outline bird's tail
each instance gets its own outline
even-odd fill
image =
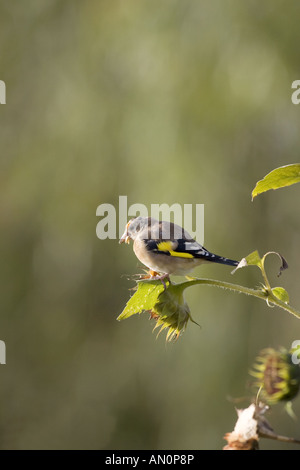
[[[231,266],[237,266],[239,263],[239,261],[234,260],[217,255],[210,252],[204,249],[204,250],[196,254],[195,253],[195,257],[200,258],[209,262],[213,262],[221,264],[223,264]]]

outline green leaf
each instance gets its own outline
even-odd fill
[[[259,254],[257,250],[255,250],[255,251],[249,254],[245,259],[247,263],[247,265],[256,265],[260,267],[261,265],[261,259]]]
[[[252,193],[252,201],[258,195],[271,189],[275,190],[276,189],[288,186],[300,182],[300,164],[292,164],[283,166],[273,170],[269,173],[261,180],[257,182],[255,187]]]
[[[242,268],[243,267],[251,265],[255,265],[259,267],[260,269],[262,268],[262,264],[260,256],[257,250],[255,250],[246,257],[241,260],[238,265],[232,272],[232,274],[238,269]]]
[[[185,288],[185,283],[177,284],[172,284],[166,281],[166,289],[160,281],[146,280],[142,280],[138,282],[137,292],[131,297],[122,313],[119,315],[118,320],[124,320],[137,313],[150,312],[150,318],[155,320],[156,324],[154,328],[159,328],[159,333],[167,328],[166,341],[176,340],[185,328],[189,320],[193,321],[190,315],[190,311],[188,305],[184,299],[183,292]]]
[[[275,297],[282,301],[286,303],[289,303],[289,295],[287,291],[284,288],[280,287],[274,287],[276,288],[272,288],[272,292]]]
[[[163,284],[159,281],[154,281],[150,282],[139,282],[137,290],[134,295],[130,298],[125,307],[122,313],[118,316],[117,320],[121,321],[128,318],[133,315],[145,311],[150,311],[153,309],[157,302],[158,297],[164,289]]]

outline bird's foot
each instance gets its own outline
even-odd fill
[[[156,275],[152,277],[152,280],[161,280],[161,281],[163,285],[165,290],[167,289],[166,282],[165,284],[165,279],[170,282],[169,274],[166,274],[166,273],[162,275],[160,275],[157,273],[154,274]]]
[[[145,273],[146,274],[140,274],[140,280],[151,280],[156,277],[159,276],[159,273],[149,269],[149,270],[144,269]]]
[[[140,280],[145,281],[153,281],[159,280],[161,281],[163,285],[165,290],[167,289],[166,282],[165,284],[165,279],[170,282],[169,274],[166,274],[166,273],[162,275],[157,272],[153,271],[154,270],[149,270],[146,274],[140,277]]]

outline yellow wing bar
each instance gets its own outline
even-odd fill
[[[170,255],[174,257],[178,257],[190,259],[194,258],[194,256],[193,255],[189,253],[183,252],[174,251],[174,250],[176,243],[177,242],[168,241],[164,241],[157,244],[157,249],[160,251],[166,252],[166,251],[170,253]]]

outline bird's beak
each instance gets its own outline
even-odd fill
[[[124,243],[129,244],[131,239],[131,238],[128,233],[128,228],[131,222],[131,219],[127,224],[124,232],[122,236],[119,241],[120,244],[126,242]]]
[[[131,239],[127,232],[127,230],[125,230],[124,234],[122,236],[119,241],[120,244],[126,242],[124,243],[128,244],[130,243],[130,239]]]

